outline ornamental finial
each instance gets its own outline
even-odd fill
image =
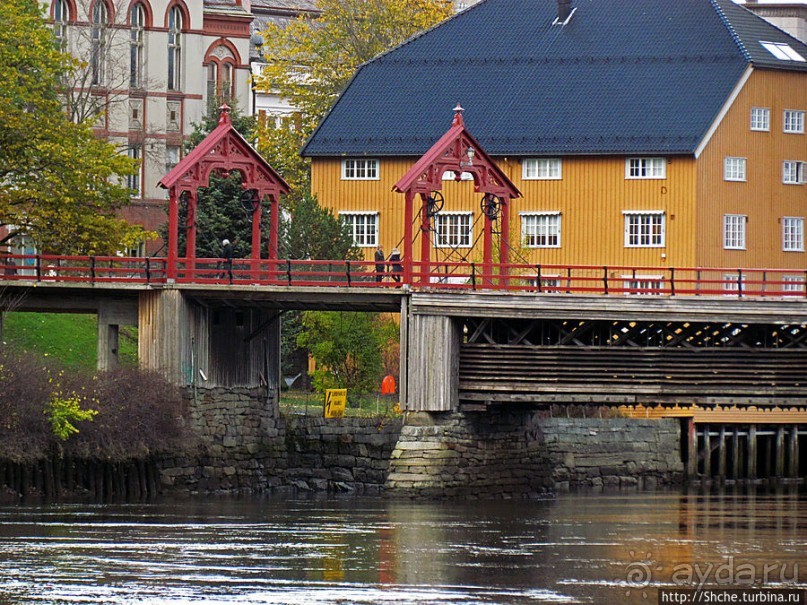
[[[231,108],[225,103],[218,108],[220,113],[218,125],[227,124],[231,124],[230,115]]]
[[[458,101],[456,106],[453,110],[455,113],[452,123],[452,126],[464,126],[464,121],[462,115],[464,109]]]

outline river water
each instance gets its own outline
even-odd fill
[[[807,494],[792,487],[769,493],[748,488],[733,492],[571,493],[537,501],[415,501],[391,499],[210,499],[123,505],[20,505],[0,508],[0,603],[313,604],[417,604],[656,603],[658,587],[694,586],[702,577],[707,585],[741,586],[753,580],[760,581],[767,563],[767,586],[807,585]]]

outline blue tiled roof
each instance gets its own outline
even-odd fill
[[[807,63],[777,61],[758,41],[786,42],[807,57],[806,46],[729,0],[572,0],[576,10],[567,25],[552,25],[557,9],[556,0],[486,0],[362,66],[302,151],[307,156],[360,155],[421,155],[448,129],[455,103],[465,106],[465,124],[488,152],[494,155],[605,154],[687,154],[693,152],[750,63],[763,68],[807,70]]]

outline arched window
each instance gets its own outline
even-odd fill
[[[67,47],[67,25],[69,18],[69,8],[66,0],[55,0],[53,5],[54,33],[59,48],[64,49]]]
[[[176,6],[170,9],[168,17],[168,63],[167,86],[168,90],[181,90],[181,47],[182,13],[179,7]]]
[[[130,15],[130,82],[129,84],[131,88],[140,88],[143,83],[144,41],[144,33],[146,13],[142,4],[138,3],[131,8]]]
[[[93,5],[92,16],[91,65],[92,85],[99,86],[105,84],[106,72],[106,53],[108,14],[108,9],[105,3],[99,0]]]
[[[217,107],[223,103],[230,103],[233,97],[233,81],[234,65],[231,60],[225,60],[221,62],[213,60],[208,64],[207,73],[207,89],[208,111],[215,111]],[[218,56],[226,53],[228,57],[233,56],[223,47],[218,47],[223,49],[225,52],[217,52]]]

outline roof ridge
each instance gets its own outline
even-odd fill
[[[722,22],[729,32],[733,40],[742,54],[746,62],[751,62],[751,57],[749,52],[739,35],[725,13],[722,7],[719,5],[718,0],[709,0],[714,10],[716,11]]]

